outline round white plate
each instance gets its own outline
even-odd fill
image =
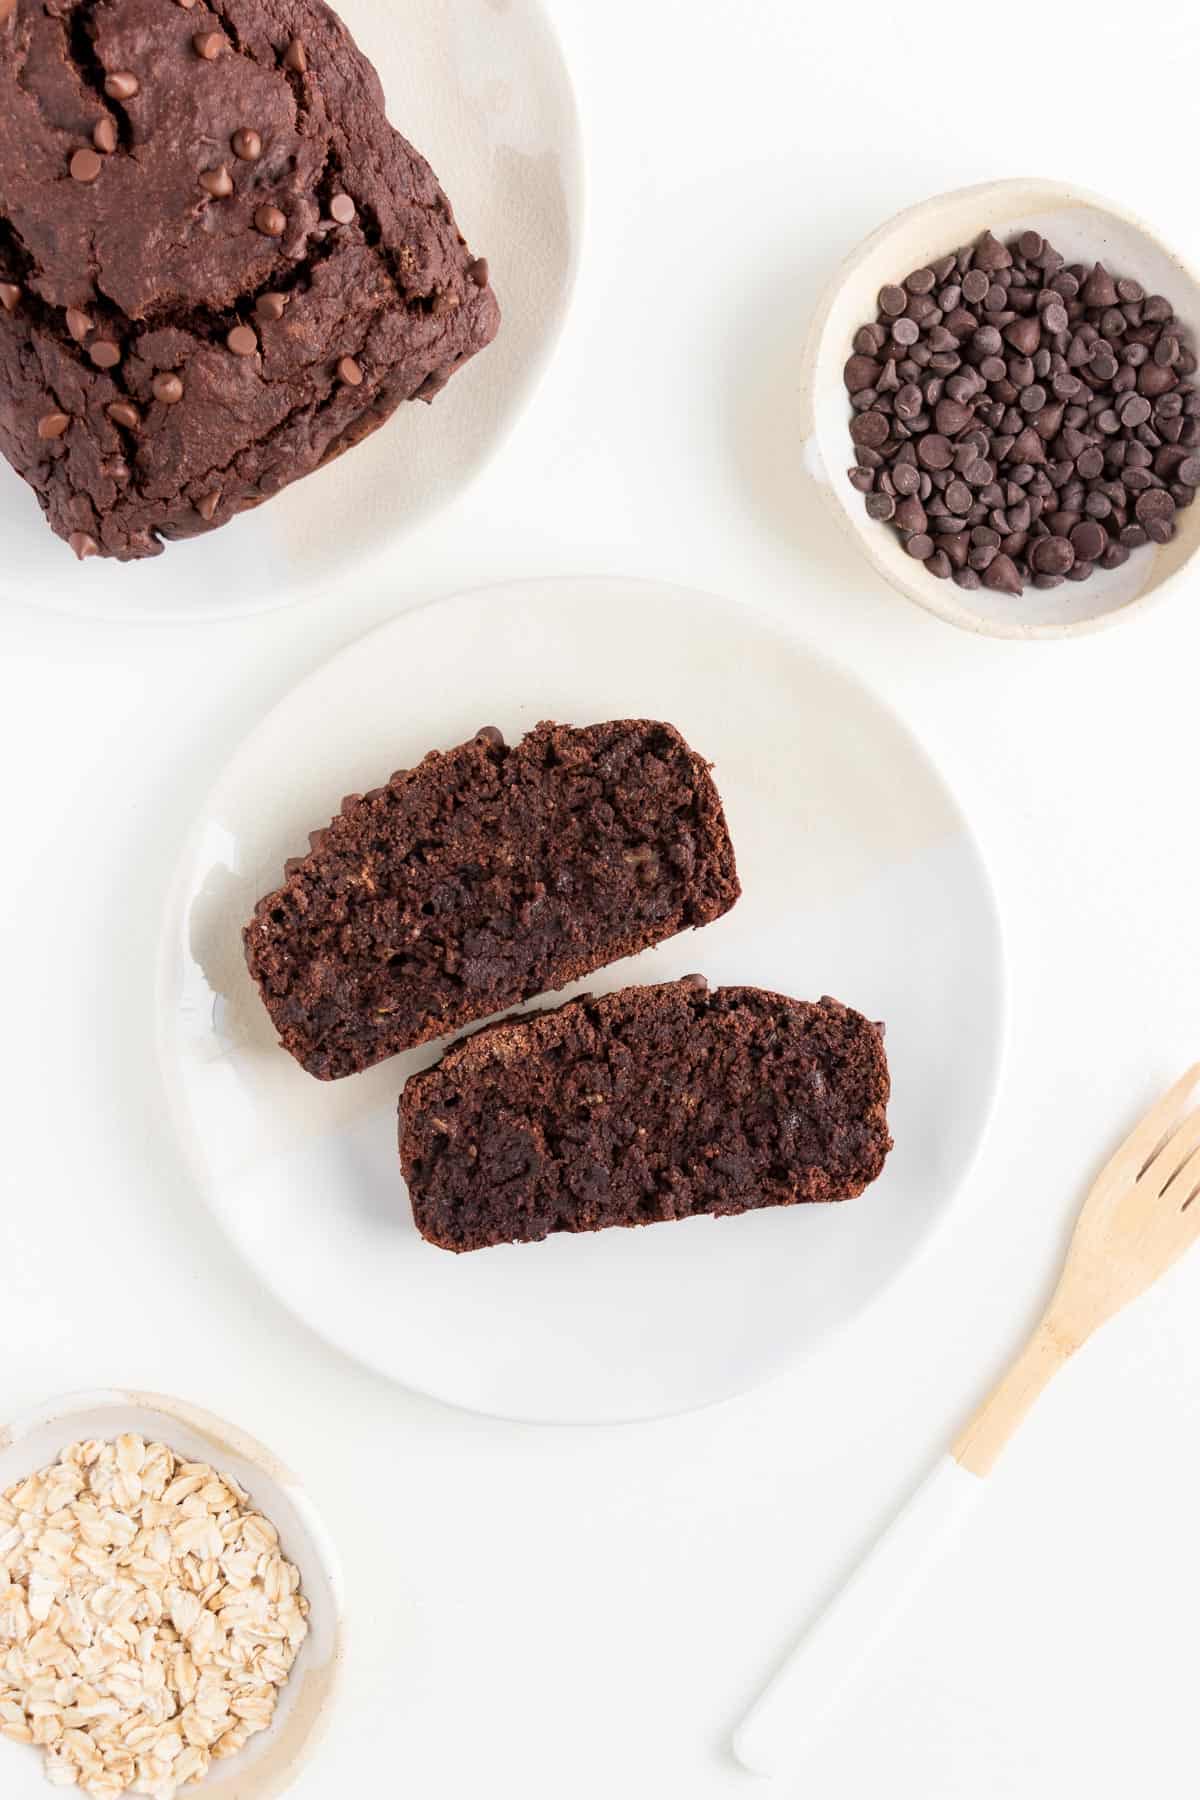
[[[241,747],[208,802],[185,852],[166,923],[159,1005],[163,1066],[176,1113],[221,1223],[266,1284],[314,1329],[359,1360],[411,1387],[482,1412],[539,1421],[611,1421],[666,1414],[722,1399],[759,1383],[853,1317],[898,1276],[946,1213],[980,1142],[996,1087],[1005,1015],[1002,942],[991,888],[974,839],[927,755],[877,697],[747,610],[659,584],[605,578],[514,583],[408,613],[336,656],[290,694]],[[574,1236],[456,1256],[427,1245],[414,1230],[396,1156],[396,1098],[407,1073],[436,1059],[435,1045],[331,1085],[311,1079],[280,1048],[244,966],[240,932],[256,901],[350,792],[366,790],[434,747],[450,747],[493,723],[513,742],[543,717],[581,724],[621,716],[662,717],[716,765],[745,894],[724,920],[597,973],[568,993],[669,979],[699,969],[715,984],[758,984],[806,999],[830,993],[887,1024],[895,1149],[881,1180],[857,1201]]]
[[[488,260],[504,318],[498,338],[459,372],[433,404],[410,403],[354,450],[213,534],[166,546],[161,556],[124,564],[93,559],[82,565],[48,529],[32,490],[0,458],[0,540],[4,545],[3,589],[11,598],[80,615],[121,619],[220,618],[279,608],[342,579],[352,564],[368,562],[467,484],[511,429],[556,341],[575,276],[582,214],[582,152],[574,95],[556,38],[538,0],[403,0],[338,0],[338,10],[381,76],[391,120],[429,160],[448,194],[466,240]]]

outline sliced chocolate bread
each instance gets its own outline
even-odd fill
[[[327,830],[312,834],[310,854],[288,865],[284,885],[260,900],[244,933],[247,963],[285,1048],[310,1072],[323,1079],[344,1076],[572,980],[727,912],[740,894],[732,846],[709,768],[670,724],[626,719],[579,729],[545,722],[511,749],[493,727],[449,753],[434,752],[372,793],[350,797]]]
[[[702,977],[582,999],[485,1028],[450,1049],[438,1064],[410,1079],[400,1100],[400,1153],[417,1227],[428,1241],[455,1252],[573,1232],[856,1196],[879,1175],[891,1146],[886,1116],[890,1085],[881,1028],[831,998],[808,1004],[751,987],[709,990]]]

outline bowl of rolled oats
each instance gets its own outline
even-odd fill
[[[164,1800],[194,1792],[205,1800],[267,1800],[284,1792],[311,1751],[330,1711],[342,1660],[342,1591],[337,1555],[314,1509],[290,1473],[265,1449],[225,1422],[181,1402],[153,1394],[110,1391],[48,1401],[0,1429],[0,1791],[7,1800],[39,1800],[48,1783],[107,1800],[128,1793]]]

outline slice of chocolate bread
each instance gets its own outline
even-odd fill
[[[449,753],[432,752],[415,770],[394,774],[386,787],[347,800],[327,830],[312,834],[310,854],[287,865],[285,884],[261,900],[244,934],[247,962],[284,1046],[311,1073],[325,1080],[349,1074],[581,976],[726,913],[741,892],[721,804],[705,763],[669,724],[627,719],[581,728],[542,723],[513,749],[490,727]]]
[[[856,1196],[879,1175],[891,1146],[885,1111],[891,1087],[880,1027],[829,997],[810,1004],[754,988],[709,989],[701,976],[670,984],[633,988],[494,1024],[451,1048],[437,1065],[409,1080],[400,1100],[400,1158],[418,1229],[431,1243],[455,1251],[582,1231]]]

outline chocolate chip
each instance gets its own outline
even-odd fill
[[[879,411],[869,410],[856,416],[851,424],[850,433],[852,439],[856,444],[878,449],[887,439],[889,434],[887,418]]]
[[[1108,535],[1104,527],[1097,522],[1089,519],[1081,522],[1070,532],[1070,543],[1076,560],[1093,562],[1103,553],[1108,541]]]
[[[102,159],[93,148],[85,148],[76,149],[71,158],[69,167],[72,178],[81,184],[89,184],[95,181],[99,175],[103,166]]]
[[[336,366],[336,373],[339,381],[344,385],[359,387],[363,381],[363,372],[359,364],[352,356],[342,356]]]
[[[256,130],[249,128],[240,128],[232,134],[231,145],[236,156],[243,161],[256,161],[261,156],[263,147],[261,137]]]
[[[21,290],[18,284],[0,280],[0,304],[6,312],[11,314],[16,310],[21,298]]]
[[[1128,430],[1146,423],[1151,415],[1150,401],[1139,395],[1135,395],[1126,400],[1120,409],[1119,416],[1121,424]]]
[[[1200,457],[1191,456],[1186,458],[1175,471],[1175,480],[1185,486],[1193,488],[1200,487]]]
[[[1008,554],[1001,552],[993,557],[983,574],[983,584],[990,590],[1018,596],[1022,591],[1022,582],[1014,561]]]
[[[1153,399],[1164,395],[1176,385],[1177,377],[1171,368],[1149,361],[1140,366],[1137,372],[1137,388],[1140,393]]]
[[[116,367],[121,362],[121,351],[119,346],[110,340],[98,339],[91,344],[88,353],[91,360],[96,367],[106,370]]]
[[[98,555],[99,547],[94,537],[84,531],[76,531],[70,534],[68,541],[70,547],[79,561]]]
[[[119,141],[116,127],[112,119],[106,117],[97,122],[92,131],[92,139],[95,149],[105,155],[115,152]]]
[[[152,382],[152,390],[155,398],[165,405],[172,405],[177,403],[183,398],[184,386],[180,376],[174,372],[164,371],[155,375]]]
[[[285,69],[295,73],[306,73],[308,65],[305,47],[302,41],[294,37],[290,42],[283,56],[283,65]]]
[[[489,280],[489,268],[488,261],[484,256],[474,259],[468,266],[467,271],[468,278],[479,288],[487,288]]]
[[[874,387],[881,374],[881,366],[875,359],[856,354],[848,359],[843,370],[843,380],[848,393],[852,395]]]
[[[878,297],[878,305],[880,312],[890,318],[899,318],[904,312],[908,303],[908,296],[902,287],[895,285],[887,285],[880,290]]]
[[[212,490],[195,501],[195,509],[206,522],[211,522],[220,503],[221,495],[219,490]]]
[[[126,70],[107,75],[104,84],[104,91],[109,98],[122,102],[133,98],[140,92],[140,83],[136,75]]]
[[[885,492],[868,494],[865,505],[868,516],[878,521],[885,521],[892,518],[896,510],[896,503],[893,497]]]
[[[55,409],[41,416],[38,422],[37,429],[38,438],[44,441],[56,439],[62,436],[70,426],[71,420],[68,414],[60,410]]]
[[[141,424],[141,415],[135,406],[127,402],[122,401],[110,403],[106,408],[107,415],[114,424],[129,429],[135,429]]]
[[[1013,321],[1004,328],[1002,334],[1005,340],[1023,356],[1032,356],[1039,346],[1041,339],[1041,327],[1037,318],[1031,314]]]
[[[953,447],[949,439],[938,433],[922,435],[916,443],[918,461],[927,469],[936,470],[948,468],[953,461],[954,455]]]
[[[344,192],[340,192],[332,197],[329,206],[330,217],[337,223],[344,225],[351,223],[356,216],[356,207],[352,198]]]
[[[1052,535],[1037,540],[1030,554],[1030,563],[1037,573],[1050,576],[1063,576],[1072,568],[1075,560],[1075,551],[1070,540],[1065,537]]]
[[[910,348],[917,343],[920,336],[920,327],[916,321],[907,317],[902,317],[897,319],[893,325],[891,334],[895,343],[904,348]]]
[[[974,416],[973,409],[951,398],[945,398],[937,402],[935,410],[935,422],[938,433],[947,437],[955,437],[970,424]]]
[[[1135,506],[1135,513],[1140,524],[1148,530],[1154,521],[1162,522],[1172,520],[1174,513],[1174,503],[1169,495],[1162,488],[1151,488],[1138,496]]]
[[[92,322],[89,316],[79,308],[73,307],[67,307],[65,316],[67,328],[73,339],[77,342],[82,342],[92,329]]]
[[[234,184],[226,166],[222,163],[217,168],[202,172],[198,178],[200,187],[212,197],[220,199],[229,197],[234,192]]]
[[[924,533],[914,533],[906,541],[904,546],[908,555],[919,561],[925,561],[934,554],[934,545],[932,539]]]
[[[975,247],[974,256],[975,269],[990,273],[1012,266],[1012,253],[988,230],[983,233]]]
[[[1084,282],[1079,296],[1088,308],[1108,308],[1116,305],[1118,298],[1117,289],[1111,277],[1101,263],[1097,262]]]
[[[213,61],[220,55],[225,41],[222,33],[215,31],[197,33],[192,40],[193,50],[198,57],[207,61]]]
[[[287,304],[287,296],[277,292],[268,292],[259,296],[255,303],[255,313],[260,322],[265,323],[277,322],[283,315]]]
[[[258,339],[253,329],[242,324],[234,327],[227,333],[226,342],[228,348],[235,356],[244,357],[255,354],[259,347]]]

